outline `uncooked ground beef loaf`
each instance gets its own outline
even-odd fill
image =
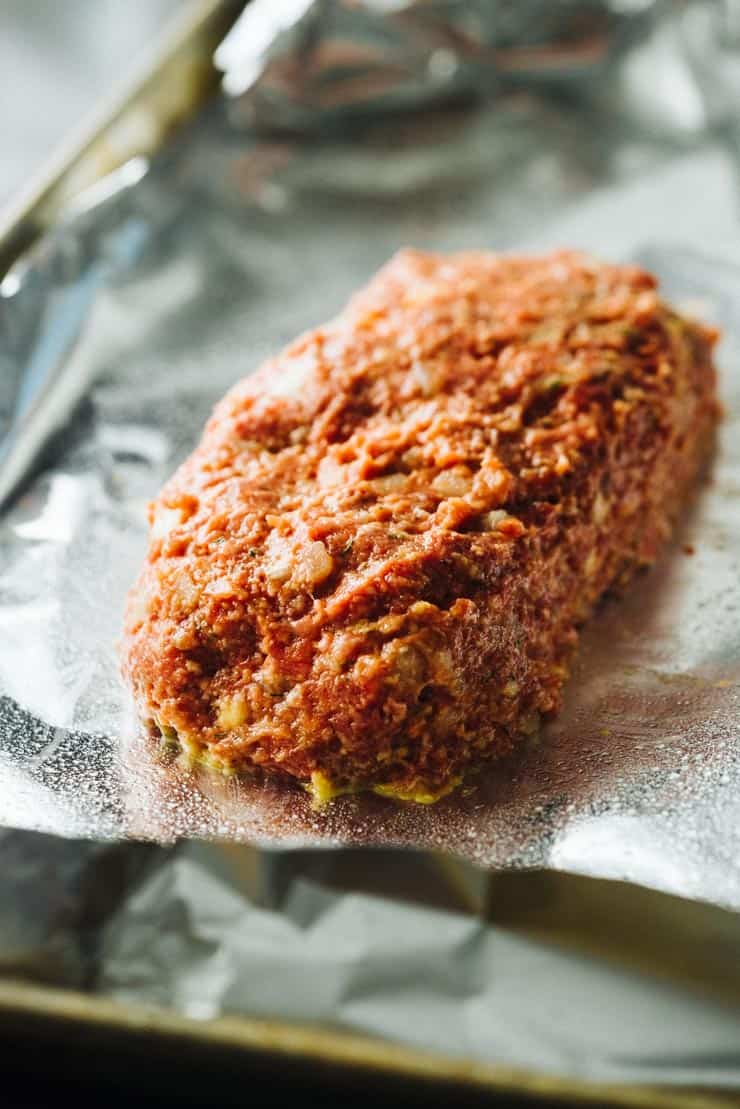
[[[371,789],[402,799],[433,800],[453,787],[466,769],[506,753],[558,707],[580,624],[607,589],[656,556],[709,448],[717,416],[711,330],[681,318],[659,298],[654,278],[636,267],[601,264],[579,254],[562,252],[534,258],[475,253],[441,256],[406,250],[396,256],[334,321],[303,336],[232,390],[215,410],[200,444],[152,504],[150,552],[128,602],[123,665],[143,718],[188,753],[220,767],[253,770],[303,784],[319,802],[342,790]]]

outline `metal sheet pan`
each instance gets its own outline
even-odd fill
[[[127,1088],[126,1068],[133,1065],[146,1074],[168,1074],[167,1087],[174,1095],[185,1083],[207,1091],[226,1073],[236,1086],[261,1074],[273,1075],[279,1091],[287,1077],[298,1083],[303,1095],[319,1097],[328,1090],[351,1095],[371,1085],[380,1099],[434,1097],[435,1104],[456,1105],[463,1099],[472,1104],[564,1105],[634,1106],[649,1109],[710,1109],[737,1104],[735,1098],[721,1091],[662,1090],[656,1087],[611,1085],[549,1078],[511,1069],[454,1060],[398,1048],[385,1042],[276,1023],[223,1018],[205,1023],[149,1008],[124,1005],[71,992],[0,980],[0,1034],[10,1035],[13,1041],[49,1045],[65,1052],[65,1074],[90,1074],[90,1048],[107,1057],[107,1075],[118,1073],[123,1089]],[[227,1089],[222,1096],[224,1105],[234,1104]]]
[[[85,998],[66,992],[57,996],[45,990],[36,990],[25,985],[13,985],[3,992],[5,1014],[14,1019],[22,1009],[27,1013],[44,1011],[52,1019],[66,1011],[72,1013],[73,1019],[100,1023],[116,1029],[118,1035],[128,1022],[144,1021],[148,1029],[158,1029],[163,1037],[193,1034],[200,1041],[206,1041],[211,1034],[217,1040],[220,1036],[225,1043],[230,1038],[242,1046],[247,1042],[255,1046],[255,1050],[272,1055],[272,1042],[264,1038],[262,1025],[252,1026],[248,1021],[225,1018],[207,1025],[191,1022],[171,1014],[158,1014],[155,1018],[149,1013],[139,1013],[128,1007],[119,1007],[98,998]],[[692,1104],[691,1095],[676,1091],[669,1094],[643,1089],[609,1089],[603,1086],[590,1087],[586,1084],[566,1082],[562,1085],[537,1075],[506,1074],[495,1068],[478,1067],[437,1058],[430,1065],[436,1079],[441,1080],[446,1077],[458,1082],[462,1071],[480,1081],[482,1085],[501,1090],[517,1089],[531,1094],[547,1092],[567,1098],[596,1099],[603,1102],[617,1104],[681,1104],[681,1098],[688,1098],[687,1104]],[[409,1074],[417,1065],[424,1069],[426,1063],[417,1064],[405,1049],[394,1049],[373,1045],[369,1055],[363,1055],[364,1048],[348,1052],[354,1066],[368,1064],[392,1071],[396,1065]],[[105,823],[100,820],[101,810],[95,810],[95,785],[101,764],[90,764],[89,785],[91,789],[90,799],[82,804],[65,809],[68,833],[72,834],[84,832],[84,820],[92,817],[94,829],[99,834],[106,831]],[[307,1033],[308,1040],[297,1036],[303,1047],[294,1053],[315,1059],[321,1058],[332,1065],[341,1059],[346,1061],[348,1056],[338,1037],[332,1034],[318,1035],[315,1039],[312,1033]],[[12,234],[8,242],[12,241],[11,253],[15,253],[18,244],[29,241],[45,218],[41,216],[44,202],[38,198],[26,207],[22,220],[13,220]],[[67,731],[61,727],[50,736],[26,729],[30,744],[36,744],[36,750],[31,752],[31,758],[35,757],[50,738],[56,743],[55,750],[63,760]],[[123,813],[128,823],[136,818],[136,813],[122,804],[120,799],[110,810],[103,807],[103,817],[110,820],[108,833],[115,834]],[[271,1032],[276,1034],[281,1049],[293,1054],[296,1044],[296,1031],[291,1025],[271,1025]],[[477,880],[465,866],[452,865],[455,881],[476,890],[476,898],[481,896]],[[74,156],[62,169],[58,168],[48,176],[68,180],[73,178],[78,159]],[[316,182],[310,174],[297,184],[313,202],[317,202]],[[263,212],[275,204],[280,205],[281,193],[268,190],[262,194],[261,204]],[[420,172],[422,182],[427,171],[423,167],[406,162],[405,169],[410,172],[414,188],[418,187]],[[54,807],[54,790],[48,788],[50,779],[36,781],[44,793],[44,803]],[[200,40],[201,26],[196,20],[192,38],[187,34],[184,41],[193,46],[202,41],[204,45],[211,39]],[[53,780],[54,760],[38,759],[38,769],[47,764]],[[305,305],[307,319],[314,311],[317,304],[310,302]],[[666,700],[670,701],[676,694],[676,687],[669,684]],[[434,219],[435,203],[432,195],[428,217]],[[699,1103],[706,1104],[712,1095],[702,1092]],[[23,794],[20,790],[17,795],[19,811],[24,803]],[[565,865],[577,870],[575,857],[571,857]],[[710,684],[712,690],[728,690],[728,686],[713,686],[714,675]],[[106,127],[105,121],[98,129],[100,136],[104,138]],[[422,221],[421,225],[413,222],[409,226],[418,229],[428,226]],[[214,819],[213,809],[209,809],[206,817],[210,822]],[[247,162],[248,182],[255,179],[248,177],[254,167]],[[555,815],[557,824],[557,812],[544,814],[548,821]],[[400,1051],[401,1062],[395,1059],[394,1051]],[[159,67],[155,64],[151,74],[160,72]],[[101,164],[101,168],[112,168],[109,162]],[[529,862],[536,864],[539,860],[532,855]],[[717,980],[722,978],[721,972],[714,970]],[[355,185],[361,194],[361,182],[356,181]],[[678,283],[685,292],[686,280]],[[192,104],[189,100],[188,107],[181,105],[185,113]],[[457,125],[453,116],[450,123],[453,128]],[[723,787],[721,782],[713,781],[713,785]],[[713,798],[708,796],[707,803],[714,803]],[[331,177],[331,160],[327,168]],[[457,233],[463,225],[458,222]],[[353,203],[350,189],[349,203]],[[206,825],[201,825],[201,830],[207,830]],[[715,696],[716,692],[710,692],[709,697]],[[257,158],[257,171],[261,162]],[[591,814],[598,817],[598,810]],[[729,925],[728,935],[733,934]],[[575,942],[582,943],[580,936]],[[135,104],[137,94],[132,98]],[[119,203],[114,196],[113,203]],[[696,267],[690,273],[696,274]],[[177,448],[185,447],[183,442]],[[630,802],[628,810],[634,807]],[[491,888],[496,888],[495,880]],[[310,1050],[305,1046],[310,1042]],[[637,241],[645,243],[644,238]],[[435,842],[432,835],[430,843]],[[716,680],[724,681],[724,677]]]

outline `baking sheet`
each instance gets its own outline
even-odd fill
[[[138,159],[79,201],[78,211],[7,276],[0,289],[0,421],[76,411],[41,462],[40,472],[0,522],[0,845],[0,971],[86,990],[93,996],[156,1005],[204,1022],[223,1012],[358,1031],[444,1055],[592,1080],[738,1088],[738,918],[730,911],[558,872],[616,877],[737,908],[740,903],[737,591],[740,245],[733,132],[709,135],[702,99],[655,88],[655,48],[674,59],[680,89],[691,89],[691,69],[662,27],[630,56],[638,117],[575,97],[502,90],[495,101],[362,120],[346,134],[244,133],[244,104],[216,103],[152,164]],[[660,273],[668,293],[726,328],[720,352],[727,413],[713,479],[691,509],[675,547],[624,603],[607,603],[586,635],[565,711],[540,744],[492,772],[482,789],[427,810],[356,798],[314,815],[301,795],[246,789],[214,777],[191,782],[138,739],[119,681],[115,652],[123,595],[145,547],[144,504],[195,440],[210,406],[233,380],[298,331],[328,316],[398,245],[432,248],[580,246],[615,259],[636,257]],[[349,843],[411,844],[437,852],[351,850]],[[189,840],[171,848],[129,841],[131,837]],[[489,867],[546,867],[538,873],[486,872]]]
[[[738,538],[740,282],[734,146],[725,138],[656,128],[618,102],[612,110],[582,97],[515,88],[486,101],[359,117],[350,126],[311,133],[246,134],[228,102],[218,99],[151,163],[138,158],[78,202],[77,211],[6,276],[0,290],[0,379],[11,431],[55,410],[75,411],[48,451],[41,471],[0,523],[0,820],[6,825],[76,836],[170,840],[180,837],[233,839],[268,846],[380,844],[442,849],[486,867],[550,867],[629,880],[725,905],[740,906],[740,737],[738,733]],[[229,385],[302,329],[328,317],[397,247],[408,243],[428,249],[580,246],[614,258],[639,257],[659,273],[669,294],[725,328],[720,354],[727,411],[711,482],[700,491],[670,552],[621,602],[606,602],[585,633],[563,712],[538,740],[467,788],[431,807],[395,804],[376,797],[346,797],[315,813],[304,794],[181,769],[140,738],[119,679],[116,649],[124,594],[145,548],[145,504],[195,441],[212,405]]]
[[[215,1018],[240,1016],[261,1021],[258,1043],[270,1042],[271,1021],[288,1036],[291,1025],[332,1031],[336,1037],[333,1053],[325,1039],[327,1060],[343,1057],[342,1031],[372,1037],[375,1062],[383,1059],[384,1043],[393,1045],[390,1064],[404,1047],[433,1054],[437,1075],[478,1060],[514,1090],[540,1080],[539,1092],[548,1090],[547,1079],[734,1090],[740,1082],[740,958],[740,935],[735,914],[609,883],[521,874],[493,884],[487,905],[465,907],[453,888],[461,876],[427,856],[393,852],[267,852],[224,844],[184,843],[174,847],[88,844],[30,833],[0,832],[3,885],[12,895],[0,900],[0,945],[3,973],[86,991],[90,1012],[112,1020],[111,1009],[95,1007],[102,998],[121,1003],[119,1038],[141,1023],[151,1039],[168,1030],[170,1013],[207,1026]],[[626,943],[621,953],[604,941],[608,917]],[[567,914],[572,932],[569,944],[558,926],[558,912]],[[612,1103],[607,1091],[589,1091],[598,1104]],[[535,935],[527,925],[527,902],[538,920]],[[55,1013],[64,1017],[64,997],[55,997]],[[653,1104],[645,1089],[631,1103]],[[0,991],[0,1017],[8,996],[8,986]],[[245,1043],[256,1033],[246,1024]]]
[[[737,1005],[558,946],[551,941],[535,942],[473,914],[445,912],[351,887],[332,888],[298,858],[293,865],[279,858],[261,874],[213,845],[190,843],[165,861],[158,858],[103,930],[96,990],[123,1002],[155,1004],[201,1020],[238,1012],[365,1033],[445,1056],[483,1060],[533,1072],[567,1075],[583,1080],[707,1086],[734,1088],[740,1083],[740,1016]]]

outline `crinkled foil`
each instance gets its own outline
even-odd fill
[[[240,100],[238,117],[253,127],[286,129],[319,127],[357,114],[437,102],[446,97],[496,92],[508,86],[551,83],[588,84],[609,75],[623,53],[649,28],[660,0],[527,0],[435,0],[286,0],[252,0],[217,52],[214,60],[224,73],[224,90]]]
[[[82,401],[46,469],[2,519],[0,678],[6,700],[2,720],[3,822],[71,835],[156,837],[219,836],[263,843],[389,843],[449,850],[485,866],[553,866],[639,881],[691,896],[740,905],[737,694],[737,385],[734,353],[740,340],[740,279],[733,265],[689,251],[674,212],[694,204],[694,178],[709,192],[701,250],[732,247],[731,163],[719,148],[704,146],[689,156],[644,147],[642,172],[618,170],[635,147],[614,135],[609,147],[580,114],[518,97],[473,111],[376,121],[345,139],[245,146],[217,103],[146,176],[48,238],[18,273],[19,287],[1,305],[19,364],[50,375],[63,363],[63,381]],[[343,798],[316,814],[302,794],[186,773],[138,740],[118,674],[116,647],[123,597],[145,547],[144,504],[195,441],[212,405],[230,383],[299,330],[332,314],[396,247],[532,246],[560,240],[618,256],[641,256],[664,277],[668,294],[717,319],[726,330],[721,355],[727,412],[712,483],[701,492],[671,553],[620,602],[606,604],[585,633],[565,710],[537,744],[487,774],[480,789],[456,794],[433,807],[399,806],[371,797]]]
[[[467,100],[533,88],[548,94],[565,92],[607,110],[618,101],[657,133],[697,132],[717,123],[737,130],[736,106],[740,83],[736,54],[740,38],[740,9],[734,0],[432,0],[252,0],[215,55],[226,93],[237,101],[231,118],[261,132],[315,131],[384,111]]]
[[[602,1081],[704,1085],[735,1088],[740,1080],[740,1014],[735,1006],[633,969],[626,972],[582,953],[533,940],[469,914],[441,911],[378,895],[348,883],[338,890],[306,866],[283,863],[285,886],[280,889],[281,859],[272,868],[273,882],[260,881],[252,866],[240,866],[212,845],[189,844],[164,866],[145,874],[102,932],[97,989],[125,1002],[148,1001],[203,1020],[234,1010],[304,1023],[317,1021],[446,1055],[501,1062],[514,1067]],[[727,946],[726,959],[737,958],[737,943]],[[714,921],[713,943],[723,935]]]
[[[306,29],[286,18],[279,37],[268,34],[247,80],[231,47],[219,56],[239,101],[216,100],[149,165],[138,161],[91,196],[9,273],[0,287],[0,418],[8,420],[0,480],[12,461],[21,473],[42,441],[36,474],[0,519],[0,821],[11,830],[1,840],[0,938],[22,969],[41,951],[51,979],[90,985],[122,999],[156,1001],[197,1017],[233,1011],[329,1022],[438,1050],[598,1077],[733,1085],[738,1080],[737,1025],[726,1010],[530,941],[513,939],[475,919],[412,904],[424,859],[453,857],[474,887],[486,869],[535,868],[614,878],[723,906],[740,907],[740,234],[734,117],[728,107],[731,5],[683,5],[680,20],[661,16],[672,4],[583,5],[617,37],[569,82],[488,74],[485,98],[461,98],[449,45],[419,48],[418,80],[389,105],[360,96],[350,123],[330,108],[320,126],[302,130],[304,101],[270,92],[261,77],[278,58],[298,60]],[[124,594],[146,549],[145,504],[193,445],[212,406],[231,383],[300,331],[332,315],[395,249],[407,243],[427,249],[581,247],[611,259],[636,258],[657,272],[670,299],[723,327],[719,356],[726,413],[711,477],[688,509],[673,547],[623,600],[606,602],[585,631],[563,712],[537,741],[466,789],[429,808],[352,796],[314,813],[305,795],[185,770],[140,739],[119,679],[116,652]],[[331,891],[301,869],[311,847],[358,875],[373,870],[374,853],[349,850],[366,844],[429,850],[385,855],[371,890]],[[147,866],[87,912],[92,888],[108,888],[111,860],[130,853]],[[364,4],[357,19],[406,18],[404,34],[415,36],[416,4]],[[352,38],[350,5],[290,4],[299,20],[342,8],[342,36]],[[101,841],[201,839],[172,849],[74,841],[73,836]],[[737,930],[725,924],[723,959],[737,966]],[[519,4],[510,4],[511,40],[493,43],[499,54],[517,43]],[[54,872],[40,914],[27,890]],[[319,112],[324,69],[311,69]],[[35,910],[36,935],[19,926]]]

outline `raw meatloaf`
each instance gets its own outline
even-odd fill
[[[711,330],[680,317],[658,297],[654,278],[636,267],[601,264],[574,252],[527,258],[470,252],[447,257],[406,250],[396,256],[333,322],[308,333],[239,384],[219,403],[198,447],[151,505],[151,538],[147,560],[128,603],[123,666],[145,721],[189,754],[226,769],[252,770],[300,783],[321,803],[338,792],[369,789],[404,800],[432,801],[456,786],[465,770],[508,752],[558,708],[579,626],[605,591],[654,559],[707,454],[717,416]]]

